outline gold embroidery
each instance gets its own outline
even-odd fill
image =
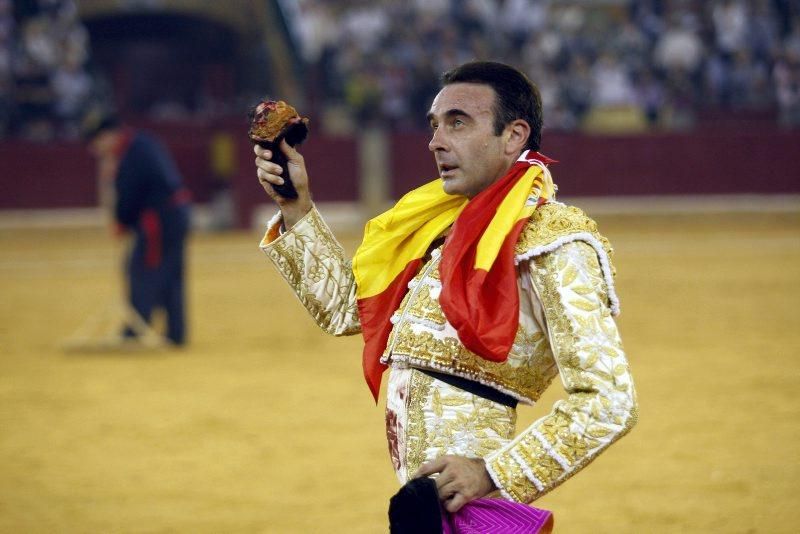
[[[508,448],[499,454],[492,465],[506,465],[515,458],[519,458],[544,487],[536,496],[540,496],[576,473],[591,461],[598,453],[625,434],[636,423],[635,395],[616,328],[604,305],[603,282],[596,254],[587,243],[576,242],[564,246],[551,253],[535,258],[531,270],[544,307],[553,352],[569,395],[568,399],[555,403],[552,413],[536,422]],[[512,494],[518,481],[511,480],[503,489]]]
[[[528,466],[535,465],[540,459],[547,455],[547,451],[535,436],[529,434],[524,437],[523,440],[522,446],[515,447],[515,449]]]
[[[518,329],[514,344],[506,362],[490,362],[465,349],[454,335],[438,338],[423,327],[444,328],[447,322],[438,301],[438,295],[433,292],[438,284],[431,286],[425,278],[438,278],[438,263],[440,256],[434,255],[432,268],[423,267],[409,285],[418,289],[406,293],[396,314],[402,320],[393,328],[383,356],[383,360],[405,361],[418,366],[425,366],[435,369],[451,369],[457,373],[516,393],[528,402],[534,403],[558,372],[550,353],[548,339],[538,330],[528,332],[521,324]],[[423,331],[419,333],[410,323],[422,324]]]
[[[435,388],[431,400],[433,417],[431,423],[429,447],[437,448],[442,454],[454,451],[469,457],[483,457],[496,450],[513,437],[516,415],[515,410],[438,382],[439,387]],[[440,391],[445,391],[444,397]],[[445,416],[449,411],[451,416]]]
[[[432,293],[433,288],[423,281],[422,284],[414,300],[407,308],[407,312],[410,317],[426,321],[435,325],[444,326],[446,323],[446,318],[438,303],[438,298],[433,298]]]
[[[384,358],[439,369],[450,369],[457,374],[479,380],[517,394],[528,402],[534,403],[558,372],[552,357],[549,340],[538,330],[527,331],[521,324],[507,362],[500,363],[488,361],[466,350],[453,334],[442,336],[431,331],[447,326],[446,320],[437,300],[420,272],[411,284],[422,284],[411,299],[412,290],[405,295],[397,316],[403,319],[392,331]],[[576,208],[569,208],[560,204],[550,204],[537,209],[518,242],[517,252],[525,252],[533,247],[546,245],[561,237],[580,232],[590,232],[610,251],[607,241],[597,233],[596,224]],[[605,282],[593,248],[577,248],[574,254],[591,256],[593,261],[579,261],[570,267],[568,255],[558,255],[558,267],[564,270],[562,283],[577,287],[570,305],[585,312],[608,311],[601,303],[606,303],[606,295],[601,302],[597,295],[599,287],[605,292]],[[590,275],[579,271],[576,265],[594,265]],[[426,270],[430,278],[438,277],[438,268]],[[602,340],[597,340],[598,351],[608,344]],[[408,323],[415,323],[423,327],[417,328]],[[438,257],[434,256],[433,261],[438,263]]]
[[[536,209],[523,229],[515,247],[515,254],[521,254],[548,245],[565,236],[578,233],[589,233],[598,239],[608,254],[610,259],[613,254],[613,249],[607,239],[598,233],[597,224],[578,208],[573,206],[568,206],[558,203],[548,203]]]
[[[532,469],[534,476],[546,487],[551,485],[563,474],[564,470],[558,462],[553,457],[546,455],[538,458],[537,461],[530,466]]]
[[[398,309],[393,315],[392,320],[404,318],[409,314],[408,311],[414,304],[411,298],[416,298],[415,293],[419,292],[409,289],[402,298]],[[395,345],[395,340],[398,329],[396,326],[390,330],[387,342],[381,357],[382,363],[388,363],[390,359],[390,355]],[[430,263],[425,263],[420,266],[419,271],[412,279],[409,283],[410,288],[415,287],[419,284],[423,283],[423,278],[426,273],[429,275],[438,269],[432,268],[428,268]],[[438,300],[436,303],[438,307]]]
[[[438,264],[437,267],[429,271],[428,275],[431,279],[436,281],[441,282],[441,279],[439,271]],[[440,254],[434,261],[435,261],[439,262],[441,258]],[[437,250],[441,253],[442,247],[439,247]]]
[[[417,370],[412,370],[406,407],[408,416],[406,462],[409,476],[415,472],[421,464],[444,454],[456,454],[469,457],[483,457],[501,448],[514,436],[516,421],[516,411],[437,380]]]
[[[576,465],[580,461],[586,456],[589,450],[597,446],[597,441],[592,439],[586,439],[576,434],[570,434],[562,439],[554,449],[557,454],[572,466]]]
[[[408,477],[412,476],[426,460],[426,454],[428,435],[425,420],[425,407],[429,398],[431,385],[433,378],[418,371],[412,370],[408,391],[406,408],[408,416],[408,423],[406,437],[406,462]]]
[[[271,242],[262,242],[262,247],[320,327],[334,335],[348,335],[360,332],[355,291],[355,283],[350,264],[345,258],[344,251],[318,213],[315,208],[288,232]]]
[[[431,332],[423,331],[418,333],[408,324],[403,324],[395,334],[392,359],[396,361],[408,361],[414,365],[425,366],[435,369],[449,369],[460,375],[469,377],[517,394],[532,403],[538,399],[557,373],[545,336],[541,336],[528,354],[511,354],[506,362],[493,362],[486,360],[467,350],[455,337],[437,338]],[[528,340],[532,342],[534,335],[528,335]]]
[[[520,354],[529,354],[533,355],[533,359],[539,359],[544,358],[545,352],[550,348],[543,333],[537,329],[529,333],[524,327],[520,326],[517,332],[511,353]]]
[[[538,492],[534,484],[526,477],[519,464],[512,457],[505,455],[499,455],[490,462],[490,468],[499,480],[497,481],[506,494],[516,501],[526,503],[530,502],[536,498]]]

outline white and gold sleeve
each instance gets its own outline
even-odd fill
[[[286,280],[310,315],[324,331],[336,336],[358,334],[361,330],[357,307],[355,279],[352,272],[351,262],[346,258],[344,250],[315,207],[289,230],[281,233],[280,213],[270,222],[260,247]]]
[[[582,469],[601,452],[631,429],[637,420],[636,394],[617,328],[609,308],[608,289],[595,248],[582,241],[573,241],[528,261],[528,269],[534,289],[543,306],[547,335],[567,395],[566,399],[555,403],[550,413],[535,422],[504,447],[485,457],[487,470],[505,498],[520,502],[531,502],[560,484]]]

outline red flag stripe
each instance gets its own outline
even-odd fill
[[[408,263],[406,267],[390,284],[384,291],[374,296],[358,300],[359,317],[362,325],[362,332],[365,342],[363,353],[363,368],[365,379],[377,403],[382,374],[387,367],[379,361],[385,349],[392,326],[390,319],[394,311],[398,309],[407,289],[407,285],[416,273],[422,260],[417,258]]]

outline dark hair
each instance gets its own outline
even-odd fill
[[[444,73],[441,79],[443,86],[456,83],[473,83],[487,85],[494,89],[496,96],[494,115],[495,135],[500,135],[507,124],[517,119],[523,119],[532,128],[525,148],[538,151],[541,143],[541,133],[543,120],[541,98],[538,88],[523,73],[512,67],[503,63],[487,61],[476,61],[463,64]]]

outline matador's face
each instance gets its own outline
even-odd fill
[[[494,135],[494,115],[496,94],[493,88],[487,85],[472,83],[454,83],[444,87],[433,101],[428,117],[433,133],[429,148],[434,154],[445,192],[471,198],[503,176],[511,164],[506,149],[506,134]]]

